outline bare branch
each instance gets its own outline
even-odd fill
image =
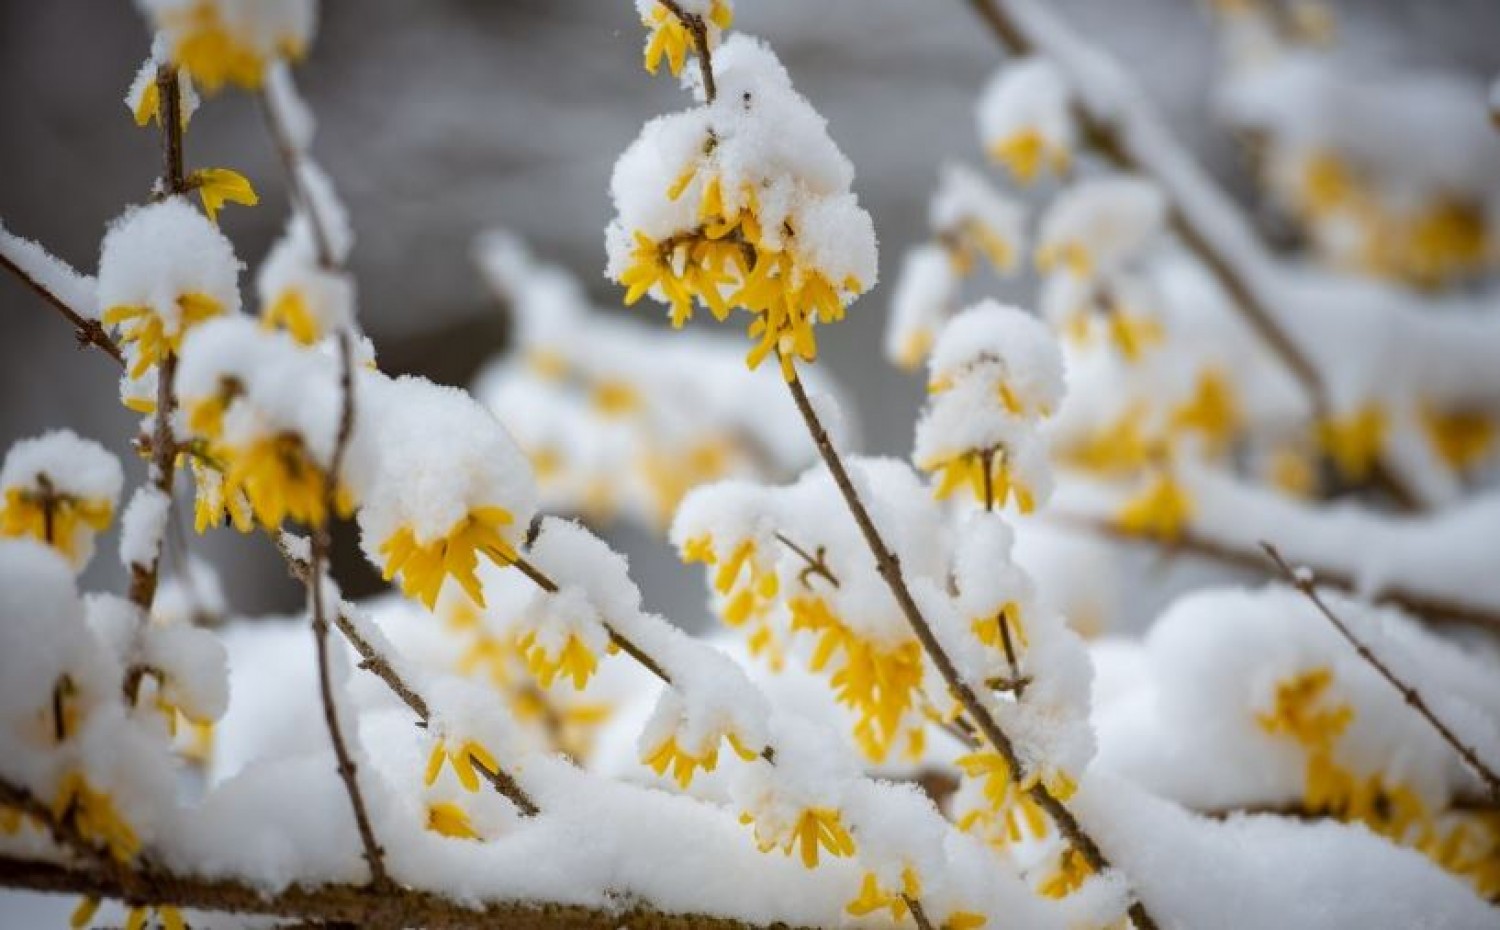
[[[123,367],[125,363],[123,353],[98,320],[86,318],[69,305],[60,297],[13,262],[5,254],[0,254],[0,265],[14,274],[36,294],[61,315],[73,326],[80,346],[95,345]]]
[[[1028,770],[1010,740],[956,668],[922,614],[904,580],[898,559],[882,538],[806,393],[804,386],[794,372],[786,383],[814,442],[874,558],[879,572],[921,645],[982,736],[1006,762],[1018,784],[1027,781]],[[1066,806],[1039,779],[1035,779],[1026,793],[1049,815],[1069,844],[1081,854],[1092,870],[1099,872],[1110,868],[1109,861]],[[1139,929],[1152,930],[1158,926],[1138,898],[1131,906],[1130,915]]]
[[[1322,615],[1355,650],[1357,654],[1401,694],[1406,703],[1428,723],[1459,755],[1469,767],[1485,784],[1493,800],[1500,804],[1500,776],[1483,761],[1472,747],[1462,741],[1429,707],[1418,690],[1396,675],[1350,628],[1322,599],[1316,588],[1316,577],[1311,571],[1296,571],[1285,561],[1276,547],[1264,541],[1262,547],[1288,583],[1304,594]]]

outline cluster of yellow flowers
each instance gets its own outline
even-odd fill
[[[681,21],[674,12],[655,0],[643,0],[638,4],[643,25],[649,30],[644,53],[644,67],[649,72],[655,74],[665,58],[672,76],[679,76],[690,53],[694,52],[694,38],[688,26]],[[733,21],[733,9],[725,0],[708,0],[706,14],[701,17],[711,43],[716,39],[715,32],[730,28]]]
[[[57,492],[43,474],[37,486],[8,486],[3,489],[4,498],[0,505],[0,538],[30,537],[55,548],[76,565],[81,557],[77,541],[80,531],[90,534],[100,533],[108,527],[113,513],[113,502],[108,500],[85,499]]]
[[[1334,697],[1335,678],[1329,666],[1318,666],[1279,680],[1271,709],[1256,714],[1257,723],[1267,733],[1288,739],[1303,749],[1307,756],[1303,805],[1312,813],[1360,824],[1391,841],[1418,850],[1442,868],[1469,881],[1481,896],[1491,900],[1500,890],[1500,815],[1493,811],[1433,810],[1411,786],[1391,782],[1383,773],[1358,774],[1337,757],[1337,743],[1355,718],[1355,707]]]
[[[817,868],[821,851],[838,858],[854,856],[856,848],[853,838],[843,823],[839,810],[828,808],[810,808],[803,811],[783,829],[771,828],[765,819],[757,819],[747,812],[741,815],[741,822],[753,826],[758,849],[763,853],[778,849],[790,857],[795,851],[806,868]]]

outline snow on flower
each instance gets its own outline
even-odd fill
[[[166,37],[171,60],[189,73],[209,93],[215,93],[228,83],[250,90],[258,90],[265,81],[267,68],[278,58],[299,59],[307,50],[316,27],[316,0],[138,0],[139,7]]]
[[[854,171],[827,134],[826,123],[792,87],[790,77],[769,48],[753,39],[738,35],[725,40],[713,57],[718,96],[697,108],[652,120],[617,162],[611,184],[617,215],[607,228],[608,276],[625,286],[627,305],[648,294],[670,306],[672,325],[680,327],[691,317],[695,303],[705,306],[721,321],[737,308],[753,316],[747,333],[755,343],[746,360],[752,368],[774,352],[789,377],[794,358],[816,359],[815,324],[837,322],[852,299],[876,283],[876,245],[872,222],[849,190]]]
[[[1064,175],[1071,164],[1077,133],[1070,111],[1071,96],[1063,77],[1054,64],[1045,58],[1035,57],[1008,63],[996,73],[984,90],[978,104],[977,113],[981,142],[992,158],[1001,163],[1023,184],[1031,184],[1045,171],[1058,175]]]
[[[76,569],[82,569],[92,555],[95,537],[109,525],[124,481],[118,460],[100,445],[65,429],[14,443],[7,452],[0,470],[0,536],[30,538],[57,549]]]

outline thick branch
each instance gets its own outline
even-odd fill
[[[1130,531],[1107,519],[1050,511],[1047,516],[1048,521],[1065,528],[1081,530],[1122,541],[1161,547],[1168,555],[1185,554],[1206,558],[1237,568],[1262,573],[1267,572],[1267,565],[1260,552],[1209,539],[1186,529],[1175,539],[1168,541]],[[1375,602],[1394,606],[1430,622],[1471,625],[1500,632],[1500,614],[1476,605],[1447,597],[1410,591],[1391,585],[1372,597]],[[1354,577],[1335,569],[1312,565],[1322,584],[1351,592],[1357,588]]]
[[[332,884],[309,887],[293,886],[273,894],[238,882],[182,876],[154,869],[137,869],[128,885],[118,877],[96,870],[73,869],[47,863],[0,857],[0,886],[43,892],[72,894],[217,912],[266,916],[327,925],[424,927],[430,930],[464,930],[499,927],[522,930],[755,930],[756,926],[727,918],[704,915],[665,913],[642,905],[619,911],[560,904],[514,901],[496,902],[470,907],[430,891],[392,887],[382,890],[344,884]]]
[[[1278,550],[1269,543],[1261,543],[1264,549],[1288,583],[1303,593],[1323,616],[1355,650],[1357,654],[1401,694],[1406,703],[1418,714],[1453,748],[1469,767],[1485,784],[1493,800],[1500,804],[1500,776],[1483,761],[1473,747],[1463,742],[1429,707],[1418,690],[1394,673],[1349,627],[1322,599],[1316,588],[1316,577],[1311,571],[1295,571],[1283,558]]]
[[[26,272],[4,255],[0,253],[0,265],[12,272],[35,293],[67,320],[74,327],[79,346],[95,345],[123,367],[125,363],[123,353],[98,320],[87,319],[67,304],[64,300]]]
[[[902,574],[898,559],[883,540],[807,395],[806,390],[795,373],[786,383],[814,442],[876,562],[878,571],[922,646],[983,737],[1005,761],[1018,784],[1027,781],[1028,770],[1005,733],[956,668],[916,604]],[[1102,852],[1066,807],[1038,778],[1027,791],[1032,800],[1048,814],[1068,842],[1082,855],[1092,870],[1099,872],[1111,867]],[[1131,917],[1141,930],[1153,930],[1157,925],[1138,899],[1130,908]]]

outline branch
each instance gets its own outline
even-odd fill
[[[424,927],[430,930],[464,930],[499,927],[528,930],[771,930],[736,920],[708,915],[667,913],[640,904],[623,911],[553,903],[504,901],[468,906],[431,891],[393,887],[381,890],[346,884],[327,884],[310,887],[292,886],[273,894],[240,882],[192,877],[152,868],[134,870],[129,884],[103,871],[78,869],[0,856],[0,887],[108,898],[216,912],[265,916],[327,925]]]
[[[1129,531],[1109,519],[1052,511],[1047,514],[1048,521],[1063,528],[1080,530],[1117,540],[1162,548],[1169,555],[1188,554],[1209,559],[1237,568],[1265,574],[1267,570],[1265,559],[1257,551],[1210,539],[1185,528],[1177,538],[1169,541]],[[1388,587],[1373,597],[1374,602],[1396,607],[1433,623],[1468,624],[1500,633],[1500,613],[1452,598],[1414,592],[1398,587]],[[1329,567],[1313,565],[1322,584],[1350,592],[1356,591],[1358,586],[1353,575]]]
[[[162,129],[162,175],[160,180],[161,192],[167,197],[188,192],[191,188],[186,179],[184,168],[181,90],[178,68],[170,64],[162,64],[157,68],[156,81],[160,110],[159,116]]]
[[[698,52],[698,57],[707,103],[713,103],[717,94],[712,64],[707,25],[702,16],[685,12],[675,0],[658,0],[659,5],[669,11],[691,34]]]
[[[1500,776],[1483,762],[1475,750],[1464,742],[1438,717],[1430,709],[1420,693],[1412,686],[1396,675],[1348,626],[1321,598],[1316,589],[1316,576],[1305,569],[1299,572],[1291,567],[1272,544],[1263,542],[1262,547],[1284,577],[1287,582],[1303,593],[1364,661],[1372,667],[1399,693],[1410,707],[1430,724],[1443,740],[1451,746],[1478,777],[1485,783],[1492,799],[1500,804]]]
[[[5,255],[0,253],[0,265],[14,274],[34,292],[61,315],[74,327],[79,346],[95,345],[123,367],[125,363],[123,353],[98,320],[85,318],[62,299]]]
[[[818,546],[816,556],[811,554],[804,548],[778,531],[774,537],[801,558],[807,564],[797,577],[804,587],[810,588],[807,578],[811,575],[821,576],[837,590],[841,583],[826,562],[826,547]]]
[[[169,350],[157,367],[157,394],[151,441],[151,458],[148,480],[162,494],[172,501],[175,479],[178,447],[172,427],[172,415],[176,405],[175,384],[178,361],[176,355]],[[131,576],[128,593],[129,599],[140,609],[143,617],[149,618],[159,581],[164,541],[159,541],[148,565],[130,565]],[[127,696],[133,706],[136,695],[135,689],[127,688]]]
[[[877,569],[928,656],[984,738],[1006,762],[1017,784],[1027,781],[1028,770],[1005,733],[956,668],[922,614],[904,580],[898,558],[885,543],[861,499],[843,463],[809,399],[794,369],[786,384],[812,438],[876,562]],[[1038,778],[1026,791],[1033,801],[1048,813],[1070,845],[1080,853],[1093,871],[1100,872],[1110,868],[1109,861],[1066,806]],[[1128,910],[1139,930],[1155,930],[1157,924],[1137,898]]]
[[[430,710],[425,700],[417,690],[403,678],[390,662],[361,632],[356,624],[340,609],[331,612],[332,621],[360,657],[359,668],[376,676],[418,717],[418,726],[426,728],[430,719]],[[506,771],[493,772],[481,765],[475,766],[496,791],[513,803],[524,817],[535,816],[541,811],[515,780]],[[308,562],[293,554],[282,537],[278,536],[275,541],[291,575],[306,585],[311,577],[311,568]]]
[[[270,95],[263,90],[258,96],[266,125],[281,162],[293,203],[299,206],[308,223],[319,265],[326,270],[334,270],[340,265],[334,254],[329,233],[317,211],[310,195],[303,184],[301,170],[304,154],[295,144]]]
[[[325,722],[338,763],[338,773],[344,785],[354,815],[365,857],[370,868],[372,886],[382,890],[391,883],[385,868],[382,850],[375,836],[358,782],[356,766],[350,754],[343,734],[330,677],[327,621],[324,600],[324,570],[331,542],[328,524],[334,519],[337,506],[339,475],[353,426],[354,402],[352,361],[348,336],[342,331],[337,337],[341,367],[341,408],[336,439],[329,469],[323,477],[324,517],[312,530],[311,563],[306,581],[312,606],[312,626],[317,652],[320,696]]]

